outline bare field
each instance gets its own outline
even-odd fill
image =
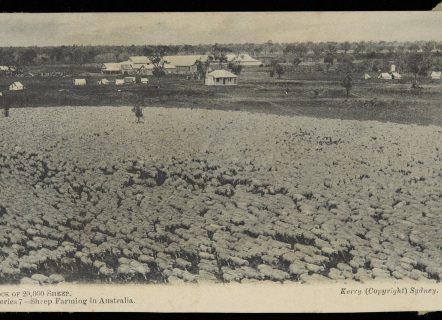
[[[97,81],[104,77],[113,80],[115,76],[95,76],[87,79],[88,83],[86,87],[73,87],[71,78],[50,78],[36,77],[30,78],[0,77],[0,89],[7,90],[7,86],[14,81],[22,81],[27,89],[21,92],[6,92],[5,97],[12,108],[33,107],[81,106],[112,106],[131,105],[143,97],[146,107],[164,107],[210,109],[232,111],[244,111],[248,112],[333,119],[360,120],[371,120],[397,123],[442,126],[442,115],[440,102],[442,98],[442,84],[438,81],[425,80],[422,89],[411,89],[411,79],[387,82],[377,79],[361,80],[362,74],[354,74],[354,84],[349,100],[345,95],[345,89],[341,87],[342,74],[334,72],[309,75],[289,74],[290,78],[280,79],[270,78],[264,69],[245,69],[240,76],[239,85],[234,87],[212,87],[204,86],[201,80],[187,80],[183,76],[169,75],[162,78],[159,89],[154,78],[149,85],[135,84],[120,86],[111,85],[103,86],[97,85]]]
[[[129,107],[56,107],[12,109],[10,118],[0,118],[0,281],[4,283],[41,283],[69,281],[173,283],[177,282],[296,281],[306,282],[343,280],[366,281],[376,279],[438,281],[442,278],[441,189],[442,131],[440,127],[348,120],[324,119],[202,109],[146,108],[144,124],[136,124]]]

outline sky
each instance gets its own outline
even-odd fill
[[[225,43],[262,43],[270,40],[281,43],[311,41],[315,42],[326,41],[402,41],[431,40],[442,41],[442,12],[309,12],[227,13],[210,13],[0,13],[0,46],[25,46],[90,45],[202,44]]]

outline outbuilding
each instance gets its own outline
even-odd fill
[[[115,85],[124,85],[125,81],[124,83],[124,79],[116,79],[115,81]]]
[[[392,80],[393,78],[391,74],[389,73],[381,73],[378,77],[378,79],[387,80]]]
[[[9,90],[12,91],[19,91],[24,90],[24,85],[20,82],[16,82],[12,83],[9,87]]]
[[[76,86],[85,86],[86,84],[86,79],[74,79],[73,81],[73,85]]]
[[[120,63],[103,63],[101,69],[102,73],[107,74],[119,74],[122,72],[122,68]]]
[[[141,78],[140,81],[140,83],[144,84],[148,84],[149,81],[148,78]]]
[[[442,72],[438,71],[432,71],[430,75],[430,78],[434,80],[440,80],[442,75]]]
[[[226,86],[237,85],[238,83],[238,76],[228,71],[224,70],[216,70],[207,74],[205,80],[205,85],[214,86]]]
[[[245,53],[235,55],[237,54],[227,54],[226,57],[229,62],[234,62],[244,67],[251,66],[260,66],[264,64],[260,61],[252,57],[249,54]]]
[[[364,75],[364,79],[367,80],[371,78],[371,76],[369,74],[365,73]]]
[[[104,78],[104,79],[99,80],[98,83],[100,85],[108,85],[110,81]]]
[[[130,77],[124,77],[124,83],[128,84],[133,83],[137,82],[136,81],[136,78],[132,76],[128,76]]]

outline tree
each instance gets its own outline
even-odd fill
[[[334,64],[334,54],[328,51],[325,56],[324,59],[324,63],[326,64],[327,72],[328,72],[330,67]]]
[[[165,71],[164,64],[167,62],[163,60],[164,54],[164,50],[160,49],[158,49],[154,51],[149,55],[149,59],[153,66],[153,68],[152,73],[154,77],[156,77],[158,85],[160,82],[160,78],[164,76],[165,75]]]
[[[353,59],[351,56],[345,55],[341,60],[341,71],[343,68],[344,72],[348,73],[352,71],[353,71],[354,67]]]
[[[278,75],[278,79],[282,78],[281,77],[281,74],[282,76],[285,72],[285,71],[282,65],[281,64],[277,64],[275,70],[276,74]]]
[[[213,60],[213,56],[209,56],[206,61],[197,60],[196,63],[196,65],[198,77],[200,79],[202,78],[204,81],[207,72],[209,69],[210,65]]]
[[[293,62],[294,66],[298,66],[301,62],[301,59],[299,57],[295,57],[293,60]]]
[[[222,68],[222,64],[225,63],[227,63],[228,60],[226,55],[230,50],[229,51],[226,47],[220,46],[220,45],[216,43],[212,48],[213,59],[219,63],[219,67]]]
[[[240,74],[242,70],[242,66],[239,63],[235,62],[229,62],[228,67],[234,74],[238,75]]]
[[[435,50],[436,45],[436,42],[434,41],[430,41],[426,42],[422,47],[422,49],[425,53],[429,54],[431,53],[434,48]]]
[[[27,48],[22,54],[20,58],[20,64],[26,65],[30,65],[32,64],[34,59],[37,57],[37,53],[34,49],[30,48]]]
[[[347,41],[341,44],[341,48],[344,52],[346,54],[349,49],[350,51],[351,46],[349,42]]]
[[[420,48],[420,46],[418,45],[419,44],[413,43],[408,46],[408,50],[412,52],[417,52]]]
[[[367,47],[365,42],[363,41],[359,42],[358,42],[355,48],[355,53],[360,54],[364,52],[365,52]]]
[[[294,65],[298,65],[302,60],[302,57],[304,57],[308,50],[307,46],[303,44],[289,44],[284,48],[283,52],[287,54],[289,54],[293,56],[293,61]]]
[[[50,54],[49,54],[51,59],[53,63],[56,63],[61,61],[63,57],[63,49],[60,47],[55,47],[51,49]]]
[[[418,76],[426,76],[432,65],[431,56],[432,55],[428,54],[414,52],[409,54],[406,59],[406,63],[409,71],[414,74],[414,80],[412,86],[415,87],[418,85]]]

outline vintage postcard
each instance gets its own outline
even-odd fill
[[[0,311],[146,311],[289,312],[424,311],[442,310],[442,12],[331,12],[215,13],[106,13],[0,14],[1,38],[0,57]]]

